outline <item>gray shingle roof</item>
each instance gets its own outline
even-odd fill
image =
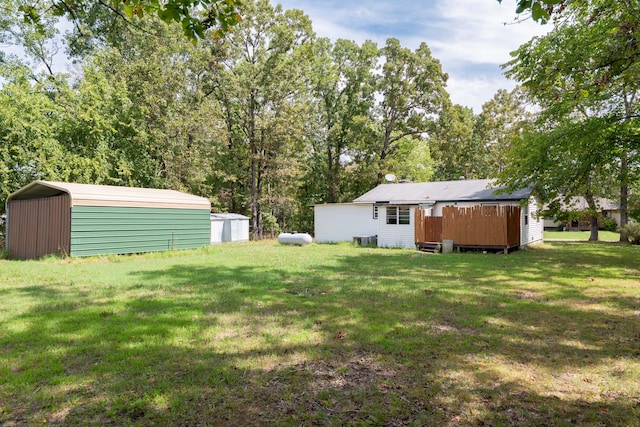
[[[512,193],[495,194],[495,190],[502,188],[491,185],[495,180],[484,179],[486,180],[467,180],[415,183],[381,184],[354,200],[354,203],[366,203],[387,202],[397,204],[414,204],[444,202],[471,201],[509,201],[527,199],[532,194],[530,189],[519,190]]]

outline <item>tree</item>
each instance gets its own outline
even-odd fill
[[[478,166],[482,168],[486,177],[491,178],[495,176],[506,167],[506,159],[505,155],[514,139],[520,136],[520,134],[534,117],[526,108],[523,94],[521,89],[517,88],[510,92],[503,89],[498,90],[491,100],[483,104],[481,113],[475,118],[474,129],[474,139],[480,142],[478,149],[485,153],[482,157],[483,162]]]
[[[390,172],[389,161],[403,141],[408,138],[418,140],[433,131],[435,126],[435,117],[448,102],[448,95],[445,88],[448,75],[442,71],[439,61],[431,56],[431,52],[426,43],[422,43],[415,51],[402,47],[397,39],[392,38],[387,40],[385,47],[379,52],[383,58],[382,70],[378,83],[377,96],[380,100],[376,110],[376,139],[363,149],[369,154],[369,161],[373,168],[376,183],[381,183],[385,173]]]
[[[343,193],[341,186],[349,153],[363,137],[362,123],[370,123],[374,105],[374,96],[376,85],[374,72],[378,58],[378,49],[375,43],[368,41],[359,46],[353,41],[338,39],[333,46],[328,39],[320,39],[314,44],[315,58],[309,77],[316,108],[314,112],[319,122],[319,128],[313,139],[312,149],[320,155],[326,188],[326,194],[322,200],[326,202],[339,202]]]
[[[523,14],[529,12],[531,15],[532,19],[541,23],[546,23],[551,17],[556,16],[562,13],[570,2],[572,0],[517,0],[516,14]],[[500,3],[504,0],[496,0]]]
[[[0,212],[4,212],[6,197],[12,192],[36,179],[59,179],[59,170],[65,165],[63,149],[56,138],[55,127],[55,119],[60,109],[50,97],[49,88],[41,85],[32,85],[29,80],[30,69],[18,64],[5,64],[0,71],[1,77],[7,80],[0,90]]]
[[[83,78],[77,83],[77,90],[89,92],[85,99],[113,99],[113,103],[103,112],[101,121],[111,123],[105,130],[80,136],[78,144],[90,147],[93,134],[112,136],[108,147],[121,159],[119,172],[114,169],[109,179],[113,181],[119,180],[126,185],[138,185],[154,187],[166,187],[206,195],[209,191],[209,181],[217,166],[216,153],[224,139],[225,133],[221,113],[215,100],[206,95],[210,88],[207,68],[217,61],[217,53],[204,44],[195,45],[176,35],[176,27],[156,20],[155,30],[163,37],[148,37],[142,32],[125,32],[119,36],[123,39],[112,47],[98,49],[86,57]],[[99,109],[90,105],[90,112]],[[75,117],[83,117],[81,112]]]
[[[608,166],[614,170],[615,180],[619,186],[622,225],[626,224],[628,191],[630,182],[637,174],[638,139],[637,120],[640,105],[638,101],[638,70],[635,63],[640,54],[640,45],[637,41],[640,34],[640,19],[635,2],[603,0],[567,3],[565,14],[568,19],[556,23],[554,30],[544,37],[535,38],[522,46],[515,52],[513,60],[506,65],[508,75],[520,81],[533,99],[540,104],[545,115],[561,122],[571,121],[574,126],[583,126],[588,130],[594,119],[599,118],[602,122],[615,127],[625,138],[607,138],[609,153],[601,153],[601,160],[611,162]],[[620,240],[627,240],[623,233]]]
[[[538,121],[536,130],[526,129],[522,135],[514,140],[511,147],[507,152],[506,168],[499,174],[499,182],[506,186],[507,192],[530,186],[542,202],[550,202],[546,213],[551,216],[558,216],[574,197],[584,197],[589,207],[588,213],[591,217],[591,231],[590,240],[598,240],[598,219],[601,213],[596,198],[605,196],[607,188],[612,184],[610,180],[612,166],[608,138],[608,124],[602,119],[596,117],[578,120],[551,121],[546,123]]]
[[[485,146],[474,136],[474,114],[470,108],[455,104],[446,107],[438,118],[437,127],[431,138],[431,146],[436,163],[434,179],[439,180],[457,180],[462,177],[468,179],[485,178],[481,160],[486,154]]]
[[[259,0],[254,3],[247,3],[244,8],[245,18],[235,31],[227,35],[221,47],[226,54],[226,58],[214,72],[211,91],[216,98],[225,117],[228,139],[225,157],[229,165],[227,169],[234,175],[223,178],[229,183],[243,182],[241,190],[249,188],[248,198],[254,237],[260,239],[263,233],[263,205],[267,199],[264,191],[269,181],[273,184],[283,182],[277,179],[277,173],[285,168],[293,167],[301,150],[295,150],[290,147],[301,141],[301,135],[304,125],[306,105],[300,95],[306,91],[303,79],[309,59],[309,50],[303,47],[313,38],[310,20],[300,10],[290,10],[283,12],[281,6],[272,7],[267,0]],[[239,188],[232,186],[234,192]],[[244,196],[235,194],[231,197]]]
[[[132,19],[141,19],[148,15],[153,15],[167,23],[175,22],[181,25],[184,35],[193,40],[204,39],[206,30],[217,26],[216,34],[218,37],[242,20],[238,10],[242,2],[237,0],[99,0],[95,2],[78,0],[56,0],[51,2],[42,0],[31,1],[23,0],[3,0],[0,4],[0,9],[9,12],[16,11],[20,13],[23,22],[44,33],[49,30],[51,17],[59,18],[63,17],[74,24],[76,30],[82,32],[87,21],[93,20],[97,11],[96,7],[106,11],[118,19],[126,22],[130,25],[137,25]]]

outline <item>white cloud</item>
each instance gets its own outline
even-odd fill
[[[551,28],[529,21],[514,24],[515,6],[512,1],[500,4],[495,0],[439,0],[432,2],[417,2],[410,0],[370,0],[365,3],[353,0],[317,2],[310,0],[285,0],[281,2],[285,8],[300,8],[310,16],[317,34],[322,37],[351,39],[360,43],[367,39],[373,40],[382,46],[388,37],[397,37],[403,45],[415,49],[422,42],[428,43],[434,57],[440,60],[444,71],[450,75],[448,87],[453,102],[468,106],[479,112],[483,103],[488,102],[499,88],[511,89],[516,85],[504,77],[499,66],[510,59],[509,53],[534,36],[546,33]]]

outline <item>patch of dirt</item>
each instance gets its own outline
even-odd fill
[[[244,415],[255,414],[258,418],[251,417],[256,424],[268,424],[280,422],[284,419],[294,420],[291,424],[314,425],[334,425],[375,424],[376,416],[383,414],[387,425],[407,425],[407,415],[423,413],[423,402],[410,402],[405,393],[403,381],[407,379],[407,374],[402,366],[397,364],[390,366],[379,361],[372,355],[358,351],[346,359],[337,358],[330,361],[308,361],[286,367],[280,367],[272,370],[266,385],[267,394],[261,393],[252,397],[252,409]],[[393,405],[406,407],[396,419],[388,414],[385,408]]]
[[[432,334],[436,335],[445,334],[468,335],[474,335],[478,332],[475,328],[467,327],[461,328],[453,325],[445,324],[436,324],[431,326]]]
[[[519,292],[514,296],[518,299],[534,301],[535,302],[540,302],[545,300],[541,296],[534,292],[524,290]]]

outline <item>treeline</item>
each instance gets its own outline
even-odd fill
[[[265,0],[244,2],[243,21],[223,37],[210,37],[195,44],[183,36],[182,29],[148,17],[143,27],[126,21],[99,4],[62,39],[54,26],[35,28],[27,22],[8,18],[0,22],[4,42],[22,46],[27,59],[4,55],[0,62],[0,204],[2,211],[7,195],[35,179],[178,189],[209,198],[215,211],[237,212],[251,216],[254,238],[282,230],[312,230],[313,203],[349,201],[379,183],[387,173],[415,181],[492,177],[505,168],[504,155],[509,142],[529,119],[518,92],[499,91],[477,116],[470,108],[451,104],[446,88],[447,76],[424,42],[416,50],[403,47],[397,39],[389,39],[383,47],[369,41],[360,44],[347,40],[332,41],[315,37],[310,19],[300,10],[283,10]],[[55,50],[64,48],[75,64],[73,73],[57,73],[51,63]]]

